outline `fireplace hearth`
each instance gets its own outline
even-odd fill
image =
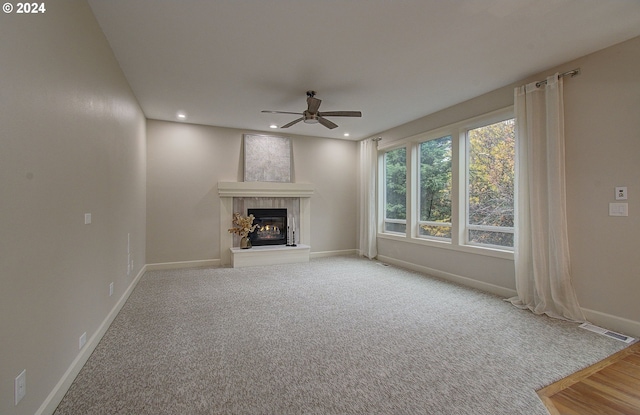
[[[252,208],[247,210],[247,215],[254,215],[254,224],[259,225],[254,231],[249,234],[250,241],[253,246],[275,245],[287,245],[287,209],[277,208]]]

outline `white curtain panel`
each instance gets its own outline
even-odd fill
[[[359,255],[374,259],[377,255],[377,245],[376,240],[377,228],[376,205],[377,140],[367,139],[360,142],[359,167],[359,181],[358,185],[359,203],[359,242],[358,247]]]
[[[564,124],[562,78],[555,74],[539,85],[533,83],[515,88],[516,142],[516,192],[515,261],[517,297],[509,299],[516,307],[529,309],[536,314],[545,314],[551,317],[580,322],[586,321],[579,305],[571,281],[568,236],[566,216]]]

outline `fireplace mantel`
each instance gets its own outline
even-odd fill
[[[314,188],[313,184],[303,183],[256,182],[218,182],[218,195],[221,197],[294,197],[307,198],[313,196]]]
[[[254,182],[218,182],[218,195],[220,199],[220,253],[221,265],[232,265],[231,250],[233,246],[233,236],[226,230],[232,226],[233,204],[233,197],[300,198],[300,217],[296,219],[299,225],[300,234],[296,236],[296,243],[300,244],[309,249],[310,241],[310,226],[311,222],[310,209],[310,201],[314,191],[314,185],[307,183]]]

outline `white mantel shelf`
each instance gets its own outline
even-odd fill
[[[310,252],[310,248],[308,245],[300,244],[294,247],[282,245],[270,246],[255,246],[249,249],[234,248],[230,248],[231,256],[231,267],[238,268],[252,266],[264,266],[280,264],[309,262]]]
[[[309,183],[254,182],[218,182],[218,195],[220,199],[220,251],[221,265],[226,266],[230,265],[236,267],[271,263],[270,261],[279,261],[272,263],[300,262],[308,262],[310,249],[311,216],[310,212],[311,206],[311,198],[314,192],[314,185]],[[233,247],[233,236],[226,230],[232,225],[233,205],[233,198],[247,198],[245,197],[286,198],[298,198],[300,202],[300,217],[295,219],[299,227],[299,234],[295,234],[298,247],[286,247],[282,249],[262,247],[255,247],[243,250]]]
[[[221,197],[292,197],[307,198],[312,196],[314,191],[314,184],[302,183],[259,182],[218,182],[218,195]]]

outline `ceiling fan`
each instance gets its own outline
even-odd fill
[[[323,117],[361,117],[362,113],[359,111],[337,111],[319,112],[318,110],[322,101],[315,97],[316,91],[306,91],[308,108],[302,113],[296,112],[262,110],[263,113],[288,114],[302,115],[303,116],[280,127],[281,128],[287,128],[301,121],[308,124],[312,124],[319,123],[328,128],[331,129],[338,127],[338,125]]]

